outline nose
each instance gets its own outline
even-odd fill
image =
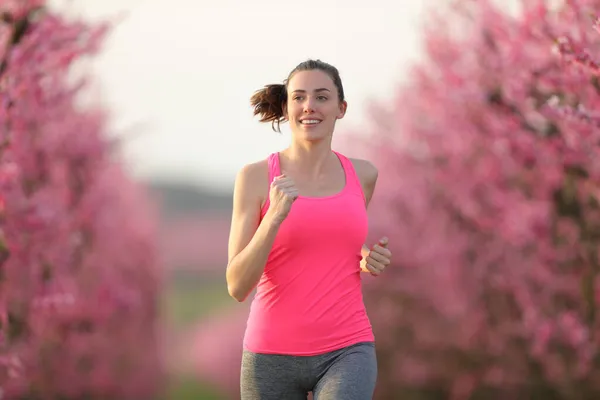
[[[309,114],[314,112],[315,111],[313,103],[313,101],[309,96],[304,103],[304,113],[305,113]]]

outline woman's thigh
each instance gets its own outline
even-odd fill
[[[349,400],[371,400],[373,395],[377,378],[377,362],[374,343],[360,343],[331,354],[330,359],[326,360],[325,364],[326,368],[313,389],[314,400],[336,400],[340,399]]]
[[[307,400],[308,390],[305,383],[307,380],[303,373],[301,361],[298,357],[282,355],[260,354],[244,351],[242,359],[241,378],[240,384],[242,400]]]

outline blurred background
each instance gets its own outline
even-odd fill
[[[62,20],[30,18],[36,28],[0,72],[19,79],[0,79],[2,114],[12,144],[0,146],[0,269],[0,308],[0,394],[13,393],[35,400],[55,389],[61,399],[102,398],[152,393],[152,399],[237,399],[242,341],[250,300],[240,305],[228,296],[225,279],[233,184],[238,169],[286,147],[291,139],[286,124],[279,135],[252,117],[249,96],[266,84],[282,82],[297,64],[309,58],[325,60],[339,69],[349,105],[347,116],[337,124],[333,146],[350,157],[368,157],[381,171],[370,211],[370,240],[386,234],[395,258],[384,279],[365,279],[365,299],[376,333],[380,366],[376,399],[429,400],[591,400],[600,398],[600,257],[600,156],[599,75],[598,0],[407,0],[209,1],[201,0],[53,0],[48,2],[54,13],[112,24],[97,56],[73,68],[93,78],[81,100],[106,109],[108,120],[93,113],[82,117],[63,84],[55,87],[35,73],[60,75],[62,64],[82,53],[77,44],[90,38]],[[12,40],[5,28],[23,28],[5,10],[45,3],[41,0],[0,1],[0,38]],[[129,179],[147,189],[156,216],[128,183]],[[112,147],[103,144],[105,134],[118,145],[117,167],[106,161]],[[167,375],[166,394],[144,386],[155,378],[159,387],[163,365]],[[120,377],[123,359],[130,378]],[[36,127],[48,141],[35,141]],[[28,45],[39,57],[26,58]],[[159,351],[152,333],[156,327]]]

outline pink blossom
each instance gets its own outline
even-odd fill
[[[373,128],[353,151],[373,160],[380,168],[378,187],[370,208],[373,235],[388,235],[394,258],[385,278],[368,285],[366,296],[383,365],[394,367],[380,369],[379,397],[392,398],[406,388],[439,388],[450,398],[468,398],[474,393],[492,389],[502,398],[535,397],[528,384],[534,381],[563,398],[600,397],[598,337],[599,329],[598,256],[600,208],[596,199],[600,181],[600,120],[597,76],[600,69],[600,38],[597,33],[599,8],[596,1],[567,1],[552,9],[543,1],[522,2],[523,12],[512,17],[490,1],[457,1],[455,11],[437,17],[424,31],[425,60],[415,65],[406,84],[398,90],[394,103],[373,105]],[[420,365],[416,375],[413,365]]]
[[[76,100],[85,87],[82,82],[73,83],[70,74],[73,62],[97,52],[107,25],[92,26],[80,21],[70,21],[45,9],[45,0],[0,0],[0,40],[3,44],[0,53],[0,384],[3,398],[123,398],[152,398],[160,391],[162,370],[158,344],[157,306],[159,283],[153,208],[143,190],[126,175],[106,134],[105,113],[98,110],[83,110]]]

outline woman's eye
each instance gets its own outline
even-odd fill
[[[300,101],[304,99],[304,97],[302,96],[296,96],[292,98],[294,99],[292,100],[296,101]],[[328,99],[327,96],[318,96],[317,99],[321,101],[324,101]]]

